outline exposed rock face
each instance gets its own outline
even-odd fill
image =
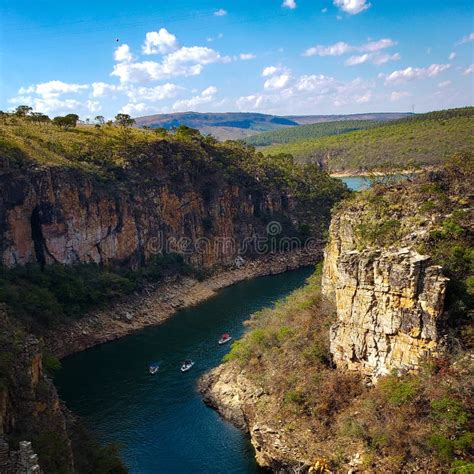
[[[326,472],[322,470],[311,470],[312,464],[303,457],[293,442],[286,439],[286,435],[283,431],[260,420],[256,414],[256,407],[259,402],[264,403],[270,400],[261,388],[255,386],[240,368],[228,363],[216,368],[204,375],[198,385],[206,404],[217,410],[221,415],[250,436],[251,442],[255,449],[256,462],[261,466],[270,469],[276,473],[285,473]]]
[[[28,437],[28,441],[33,441],[36,437],[42,435],[42,444],[53,438],[59,442],[61,447],[64,472],[72,472],[73,458],[66,427],[66,422],[55,387],[43,372],[40,342],[33,336],[25,335],[10,324],[1,306],[0,309],[0,324],[4,332],[2,336],[12,344],[4,356],[9,358],[3,360],[11,360],[8,379],[6,385],[0,387],[0,450],[3,454],[5,465],[17,467],[10,472],[39,472],[22,470],[17,466],[25,466],[31,461],[30,468],[38,463],[37,457],[32,458],[33,453],[28,443],[20,444],[19,451],[13,449],[4,442],[11,437],[20,438]]]
[[[357,221],[352,215],[341,213],[333,219],[330,232],[330,241],[326,249],[323,276],[323,293],[336,302],[338,322],[331,328],[331,352],[335,362],[339,366],[362,371],[368,375],[376,377],[393,369],[414,369],[424,355],[437,352],[442,339],[443,309],[447,279],[442,274],[441,267],[430,264],[430,258],[407,248],[383,250],[366,249],[362,251],[355,250],[354,226]]]
[[[34,262],[44,263],[109,262],[142,263],[163,250],[176,251],[188,255],[191,262],[202,267],[232,262],[242,245],[245,254],[255,253],[255,235],[265,235],[266,224],[283,216],[290,235],[298,228],[297,208],[298,204],[287,190],[269,189],[257,182],[249,182],[248,178],[229,177],[224,171],[189,171],[170,157],[183,152],[178,145],[162,144],[143,166],[148,169],[126,169],[121,181],[106,182],[82,171],[58,167],[32,168],[25,170],[8,170],[0,174],[0,263],[9,267]]]

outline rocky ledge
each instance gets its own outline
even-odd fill
[[[328,466],[324,460],[306,460],[301,444],[288,433],[281,429],[282,420],[277,420],[271,424],[259,418],[256,412],[256,407],[260,404],[271,403],[271,399],[262,388],[254,385],[245,375],[241,368],[231,363],[226,363],[210,371],[200,379],[198,387],[206,404],[217,411],[222,417],[250,436],[251,442],[255,450],[256,461],[261,467],[270,469],[275,473],[279,474],[324,473],[329,472]]]

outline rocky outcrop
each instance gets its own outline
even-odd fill
[[[63,472],[73,472],[73,457],[66,426],[66,420],[55,387],[43,371],[41,343],[33,335],[26,335],[9,321],[3,310],[0,306],[0,324],[2,328],[2,369],[0,381],[0,457],[11,470],[6,472],[39,472],[39,470],[30,470],[38,464],[38,459],[31,449],[30,441],[37,442],[48,452],[49,447],[62,451],[60,456]],[[10,439],[28,439],[17,447],[8,445]],[[39,460],[39,464],[44,461],[47,466],[47,459]]]
[[[251,442],[255,450],[256,461],[262,467],[270,469],[276,473],[294,474],[311,472],[316,473],[325,473],[325,462],[316,460],[312,461],[305,459],[304,448],[293,440],[287,439],[289,435],[277,425],[283,420],[275,420],[271,423],[260,418],[256,410],[258,404],[272,403],[271,399],[261,387],[255,386],[240,368],[231,363],[227,363],[216,368],[204,375],[199,382],[199,389],[206,404],[219,412],[226,419],[250,436]]]
[[[330,330],[331,355],[338,366],[361,371],[373,377],[388,373],[393,369],[415,369],[423,357],[439,350],[443,339],[443,310],[447,279],[443,276],[441,267],[432,264],[430,257],[422,255],[409,248],[367,249],[360,251],[356,249],[355,227],[358,223],[353,214],[341,212],[333,219],[330,231],[330,241],[326,247],[323,276],[323,293],[337,304],[337,321]]]
[[[157,254],[164,252],[177,252],[187,256],[191,263],[204,267],[231,262],[237,254],[251,255],[257,252],[256,236],[265,236],[267,223],[273,219],[285,224],[282,234],[296,235],[298,227],[298,203],[287,189],[269,188],[248,176],[231,176],[223,169],[215,168],[191,170],[175,158],[191,152],[178,143],[158,142],[146,160],[123,170],[118,178],[105,180],[91,173],[57,166],[43,167],[33,166],[24,170],[10,169],[0,170],[0,263],[8,267],[36,262],[41,264],[58,263],[69,264],[79,262],[142,264]]]

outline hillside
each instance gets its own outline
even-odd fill
[[[274,131],[266,132],[246,138],[244,142],[258,147],[276,144],[285,144],[319,138],[325,136],[337,135],[358,130],[363,130],[376,127],[385,123],[385,122],[373,120],[340,120],[342,121],[327,122],[305,125],[301,125],[297,127],[284,128]]]
[[[298,141],[294,143],[274,145],[262,149],[267,154],[283,153],[292,155],[299,161],[312,161],[323,163],[331,172],[360,172],[387,167],[406,167],[413,163],[421,166],[438,165],[456,151],[468,151],[474,149],[474,107],[456,109],[429,113],[388,123],[372,129],[357,131],[335,136],[327,136],[316,139]]]
[[[184,113],[162,114],[140,117],[136,118],[136,126],[141,127],[145,126],[153,128],[162,127],[168,129],[182,125],[198,129],[203,135],[210,134],[221,140],[231,139],[236,140],[245,138],[263,132],[306,124],[344,120],[391,120],[406,116],[409,114],[395,114],[385,113],[342,115],[329,115],[299,116],[289,117],[255,113],[209,113],[185,112]]]
[[[241,340],[234,342],[222,365],[204,376],[200,387],[208,404],[250,435],[258,464],[275,472],[434,472],[471,473],[474,467],[472,453],[472,369],[473,331],[472,318],[473,296],[472,210],[473,157],[467,154],[454,156],[446,167],[401,184],[381,185],[353,196],[340,204],[333,215],[322,275],[319,267],[306,286],[272,307],[255,313],[247,324],[249,330]]]

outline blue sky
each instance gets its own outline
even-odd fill
[[[470,0],[223,0],[87,1],[75,2],[53,1],[0,0],[0,108],[5,110],[25,103],[52,116],[75,111],[83,118],[101,115],[112,117],[119,111],[133,116],[184,111],[249,111],[279,114],[333,114],[375,111],[424,111],[474,104],[473,80],[474,10]]]

